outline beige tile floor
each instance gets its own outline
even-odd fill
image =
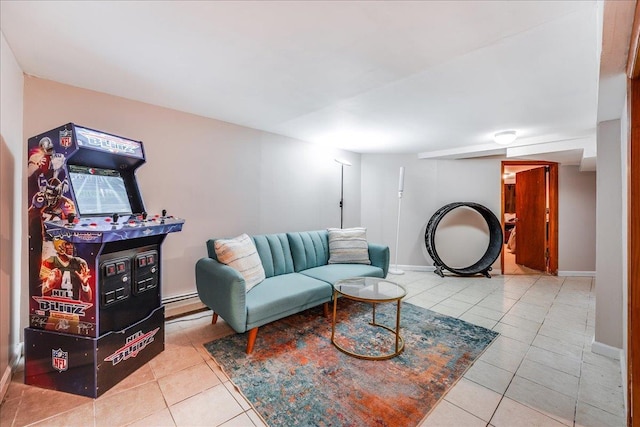
[[[442,278],[431,272],[408,272],[390,278],[406,285],[409,291],[406,301],[495,330],[501,334],[423,422],[421,426],[598,426],[625,426],[620,362],[590,352],[594,329],[594,291],[592,278],[528,275],[463,278],[450,276]],[[22,372],[17,372],[0,407],[0,426],[262,426],[262,420],[208,355],[201,344],[232,332],[222,321],[210,326],[210,311],[167,322],[166,351],[96,400],[24,385]],[[259,335],[255,351],[259,351]]]

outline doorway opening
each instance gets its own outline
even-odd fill
[[[501,270],[504,275],[519,274],[542,274],[557,275],[558,265],[558,164],[554,162],[524,161],[502,161],[501,170],[501,219],[504,235],[503,250],[501,254]]]

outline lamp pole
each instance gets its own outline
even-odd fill
[[[343,216],[344,188],[344,165],[341,165],[341,193],[339,205],[340,207],[340,227],[342,230],[343,226]]]
[[[351,163],[343,159],[340,159],[336,158],[335,161],[341,165],[341,190],[339,206],[340,208],[340,227],[342,230],[343,226],[343,218],[344,196],[344,166],[351,166]]]
[[[396,238],[395,261],[395,268],[389,268],[388,273],[396,275],[400,275],[404,274],[404,271],[398,268],[398,260],[399,242],[400,226],[400,222],[401,204],[403,195],[404,187],[404,166],[400,167],[399,177],[398,200],[398,214],[397,223]]]

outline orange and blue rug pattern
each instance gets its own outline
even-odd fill
[[[391,359],[378,361],[363,360],[344,354],[331,344],[331,319],[323,316],[321,306],[260,327],[253,354],[245,354],[247,334],[236,334],[207,343],[205,347],[270,426],[417,426],[498,334],[485,328],[403,302],[401,313],[401,334],[405,341],[405,349],[400,355]],[[369,304],[339,299],[336,338],[342,346],[359,352],[386,353],[394,342],[394,336],[388,331],[371,326],[372,308]],[[395,328],[396,304],[377,304],[376,322]]]

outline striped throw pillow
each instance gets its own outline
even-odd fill
[[[368,251],[368,244],[366,236],[366,228],[360,227],[342,229],[328,228],[329,248],[329,264],[346,263],[367,264],[371,264]]]
[[[219,261],[237,270],[244,278],[247,292],[265,279],[265,272],[253,241],[247,234],[243,234],[233,239],[217,239],[214,244],[216,255]]]

